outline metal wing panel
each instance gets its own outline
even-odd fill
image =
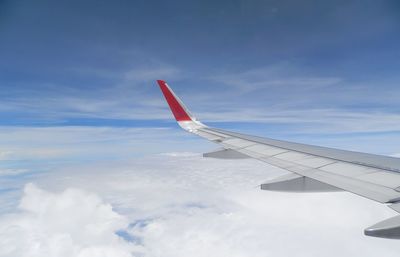
[[[248,140],[245,140],[237,138],[229,138],[222,141],[221,144],[222,145],[226,147],[234,149],[238,148],[242,148],[247,147],[253,145],[257,144],[256,143]]]
[[[357,177],[357,180],[358,179],[376,184],[382,185],[390,188],[395,189],[400,186],[400,174],[398,174],[391,172],[387,172],[380,170],[376,169],[376,172],[365,174]]]
[[[368,198],[382,203],[386,203],[396,201],[400,196],[400,194],[392,189],[386,187],[371,183],[327,172],[296,164],[285,161],[279,159],[274,157],[264,158],[260,159],[260,160],[275,166],[282,168],[300,175],[314,179],[319,181]]]
[[[393,202],[399,200],[400,192],[393,190],[400,185],[400,174],[381,169],[349,162],[298,151],[274,145],[267,145],[264,141],[259,142],[254,139],[250,140],[243,138],[236,138],[228,133],[226,139],[222,139],[220,144],[226,148],[234,150],[259,160],[295,173],[354,193],[376,201],[384,203]],[[200,130],[206,133],[211,129],[208,128]],[[222,134],[221,129],[217,132]],[[326,151],[325,155],[330,155]]]
[[[201,131],[194,131],[193,133],[208,140],[214,141],[218,140],[222,140],[224,138],[218,135],[213,134]]]
[[[301,152],[309,153],[317,156],[326,157],[343,161],[361,164],[366,166],[375,167],[387,170],[400,172],[400,158],[363,153],[318,146],[309,145],[278,140],[248,135],[212,128],[206,128],[203,130],[207,130],[211,132],[217,132],[222,133],[227,136],[230,136],[248,140],[268,145],[296,151]]]
[[[310,157],[312,158],[308,158],[301,160],[297,160],[296,162],[302,165],[309,167],[315,168],[319,168],[323,167],[328,166],[335,163],[336,161],[334,160],[322,157]]]
[[[319,168],[320,170],[332,173],[339,175],[351,177],[356,177],[360,175],[363,175],[377,171],[375,170],[377,169],[367,167],[360,165],[344,162],[338,161],[334,161],[336,162]]]
[[[246,147],[246,149],[244,150],[256,153],[260,153],[262,155],[271,156],[287,152],[287,150],[280,148],[269,146],[267,145],[257,144],[252,146]]]

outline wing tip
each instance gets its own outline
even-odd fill
[[[175,118],[178,122],[181,121],[191,121],[193,120],[191,116],[184,105],[180,100],[174,93],[172,90],[164,80],[157,80],[157,82],[169,106]]]
[[[157,80],[157,82],[161,87],[161,85],[165,85],[166,83],[166,81],[162,80]]]

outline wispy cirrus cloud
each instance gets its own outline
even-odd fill
[[[105,72],[101,70],[82,70],[86,75],[90,74],[100,79],[103,75],[111,79],[110,86],[84,90],[74,86],[57,87],[42,85],[40,90],[18,90],[8,92],[13,96],[5,98],[0,105],[3,115],[13,115],[12,119],[2,119],[3,125],[35,124],[62,125],[73,120],[80,125],[78,121],[96,119],[97,123],[103,121],[103,126],[118,124],[118,120],[132,120],[139,124],[147,120],[171,120],[171,114],[155,83],[157,78],[171,79],[171,85],[193,111],[197,117],[206,121],[235,123],[242,122],[284,126],[286,131],[295,130],[299,133],[332,133],[387,132],[399,130],[398,117],[395,110],[397,102],[392,97],[397,94],[395,88],[385,91],[373,89],[372,84],[362,86],[344,77],[324,76],[287,62],[233,73],[229,72],[217,71],[212,75],[202,74],[205,76],[197,81],[199,75],[191,74],[178,67],[158,62],[116,71]],[[190,85],[191,90],[187,89],[186,85]]]
[[[71,118],[105,118],[128,119],[166,119],[166,115],[159,112],[163,103],[158,94],[154,97],[154,92],[158,93],[156,85],[156,79],[175,79],[183,77],[179,68],[169,65],[156,62],[141,66],[129,67],[118,69],[87,68],[75,69],[69,72],[73,76],[91,76],[93,81],[90,86],[83,87],[78,83],[71,82],[67,84],[41,83],[32,83],[11,88],[1,97],[0,110],[2,115],[14,114],[13,119],[23,123],[19,118],[27,120],[50,121],[60,121]],[[100,81],[107,77],[106,86]]]
[[[310,74],[304,70],[299,69],[289,62],[281,62],[268,66],[251,69],[233,73],[229,72],[210,77],[210,79],[217,81],[227,86],[233,87],[241,93],[259,90],[269,91],[274,93],[277,92],[284,92],[290,89],[298,91],[309,92],[317,89],[335,86],[341,83],[343,79],[339,77],[334,77],[322,76],[314,74]]]
[[[155,127],[133,128],[116,127],[64,126],[65,127],[58,126],[54,127],[0,127],[0,141],[2,141],[2,149],[8,149],[3,151],[3,156],[2,161],[35,160],[77,160],[81,161],[85,160],[114,159],[119,158],[121,159],[134,156],[155,153],[160,153],[166,151],[171,147],[182,150],[186,147],[192,149],[191,144],[198,139],[180,130],[164,127],[159,128]],[[209,144],[204,140],[202,144],[196,143],[200,148]]]
[[[200,113],[199,117],[216,122],[242,122],[259,123],[265,126],[278,124],[287,126],[287,130],[292,131],[309,134],[314,133],[357,133],[380,132],[391,132],[400,130],[400,125],[398,122],[400,115],[396,113],[384,112],[356,112],[343,109],[309,109],[287,110],[277,109],[271,108],[262,110],[245,108],[247,109],[222,111],[217,113],[210,113],[206,112]]]
[[[145,68],[135,69],[125,72],[124,77],[125,80],[129,82],[141,82],[154,83],[154,82],[157,78],[166,80],[171,79],[181,78],[184,76],[180,70],[179,68],[168,66],[167,67]]]

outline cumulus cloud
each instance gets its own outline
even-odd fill
[[[60,193],[53,193],[43,190],[32,184],[25,185],[23,196],[19,206],[19,212],[15,214],[4,216],[0,219],[0,256],[40,256],[65,257],[77,256],[81,257],[92,256],[130,256],[135,250],[132,245],[120,238],[114,231],[127,227],[127,219],[113,211],[111,205],[105,203],[97,196],[78,189],[68,189]]]
[[[260,162],[249,160],[236,161],[205,159],[198,154],[184,153],[175,153],[155,155],[123,162],[106,162],[76,167],[63,167],[45,176],[35,179],[35,183],[47,190],[42,190],[30,184],[26,188],[18,212],[0,217],[1,231],[0,241],[7,247],[0,247],[9,256],[24,256],[25,251],[37,250],[36,254],[45,253],[64,254],[63,249],[71,256],[89,255],[94,256],[158,256],[172,257],[189,256],[199,257],[228,256],[361,256],[398,256],[399,247],[397,241],[365,237],[362,232],[365,227],[397,214],[389,208],[348,193],[295,194],[261,191],[257,185],[284,172]]]

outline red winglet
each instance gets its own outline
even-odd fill
[[[173,92],[169,87],[165,81],[161,80],[157,80],[157,81],[162,92],[174,116],[177,121],[188,121],[192,120],[190,116],[183,105],[179,99]]]

